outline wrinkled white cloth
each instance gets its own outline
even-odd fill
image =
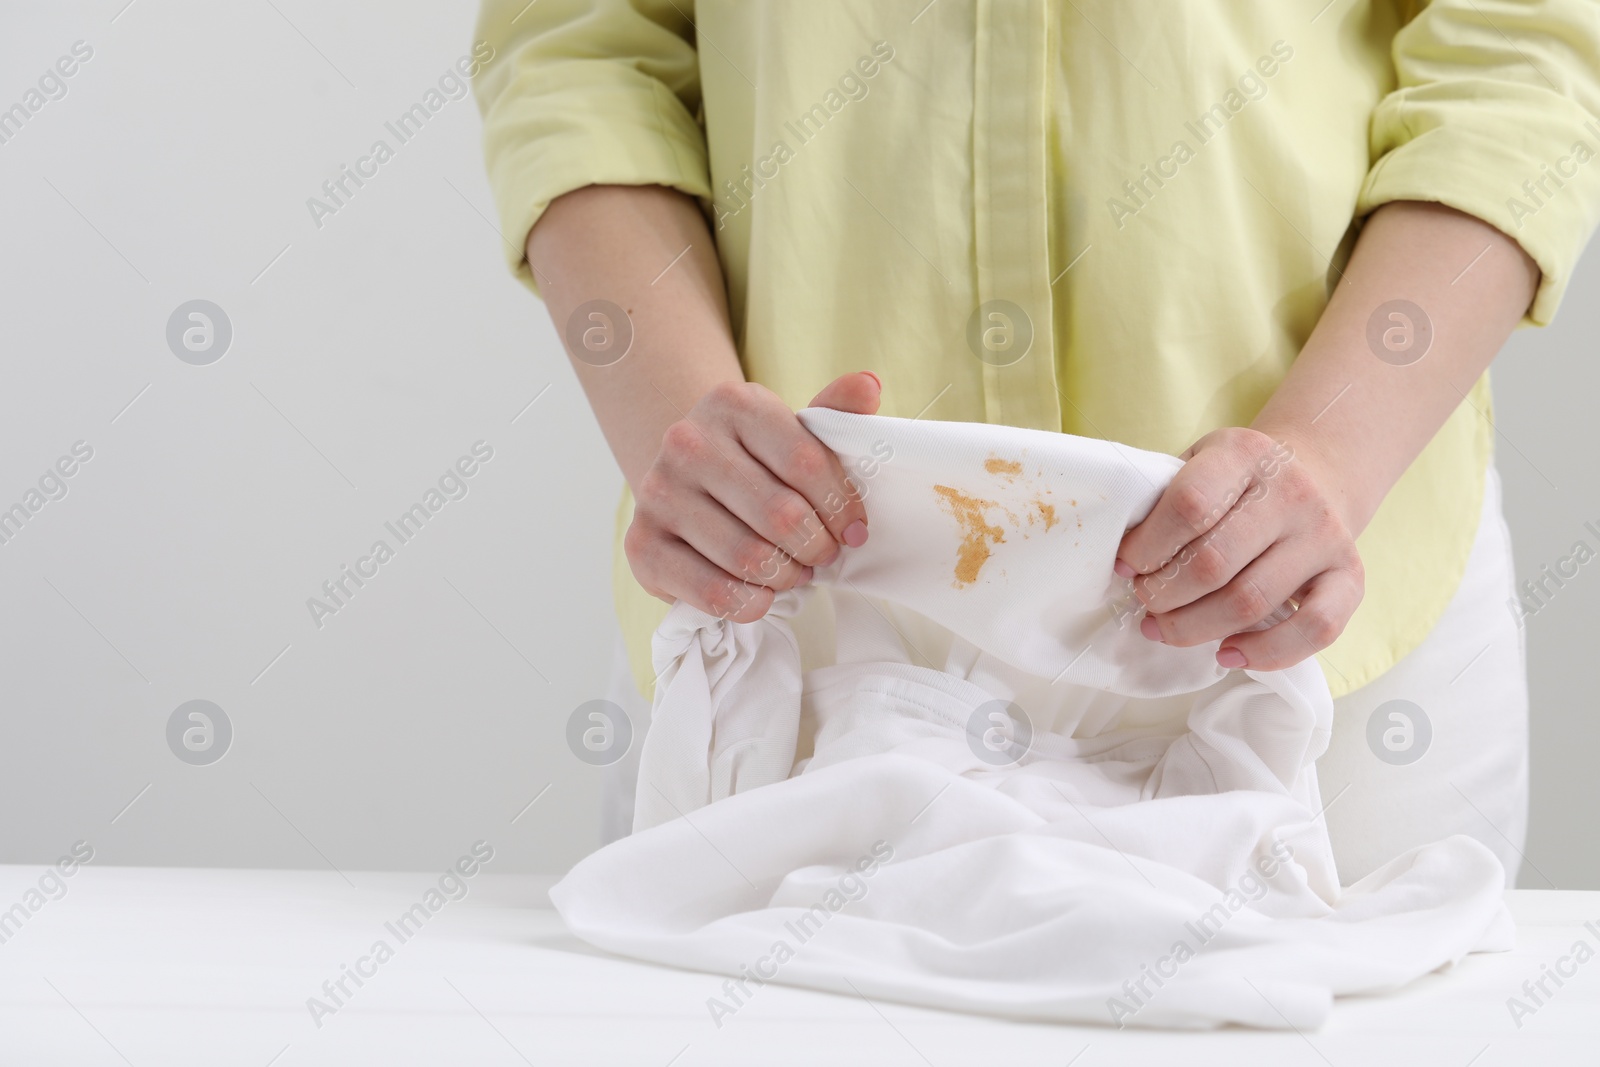
[[[809,409],[800,416],[865,489],[872,535],[752,624],[731,624],[680,603],[655,635],[657,694],[641,758],[634,833],[583,860],[549,894],[577,936],[617,953],[731,976],[707,1009],[719,1026],[770,981],[1018,1018],[1160,1026],[1319,1027],[1337,995],[1389,991],[1475,951],[1509,949],[1515,932],[1501,899],[1503,868],[1485,846],[1462,835],[1412,850],[1341,891],[1318,797],[1314,762],[1328,744],[1333,701],[1314,661],[1280,672],[1223,671],[1213,645],[1181,650],[1144,639],[1129,587],[1111,571],[1120,536],[1147,513],[1181,462],[1107,442],[994,425],[926,423]]]

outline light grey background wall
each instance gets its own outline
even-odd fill
[[[94,453],[0,550],[0,862],[47,862],[85,838],[101,863],[376,868],[439,867],[480,837],[494,842],[498,870],[560,871],[597,842],[598,771],[570,755],[564,733],[572,709],[603,694],[611,652],[608,548],[618,479],[541,306],[502,271],[471,99],[451,99],[404,145],[385,129],[472,49],[470,2],[312,3],[307,0],[97,0],[94,4],[8,5],[0,41],[0,109],[18,101],[79,40],[94,53],[0,150],[0,345],[0,509],[18,502],[80,440]],[[1580,538],[1600,548],[1600,486],[1592,459],[1600,262],[1591,254],[1554,329],[1518,334],[1497,368],[1501,463],[1521,571],[1556,563]],[[1593,563],[1528,621],[1534,707],[1534,804],[1526,886],[1600,887],[1597,691],[1600,563]],[[385,529],[480,440],[494,456],[319,629],[305,603],[388,533]],[[200,767],[176,758],[166,735],[175,708],[199,698],[223,708],[234,734],[223,759]],[[205,366],[177,359],[166,336],[173,311],[197,298],[221,307],[233,331],[225,356]],[[305,202],[383,137],[396,152],[336,213],[315,223]]]
[[[0,508],[16,502],[77,440],[94,455],[0,552],[1,861],[46,861],[83,837],[103,863],[431,869],[482,837],[497,846],[497,870],[559,870],[593,846],[598,827],[596,771],[573,760],[562,739],[566,714],[601,691],[611,651],[608,543],[619,480],[540,304],[505,273],[481,162],[478,115],[471,98],[451,100],[405,145],[385,129],[472,48],[473,4],[414,1],[381,5],[273,0],[108,0],[104,3],[7,5],[0,41],[0,108],[12,104],[79,39],[94,49],[67,86],[0,149],[0,315],[5,387],[0,393]],[[384,530],[481,439],[494,457],[319,630],[305,602],[388,533]],[[209,767],[175,759],[164,734],[173,709],[197,697],[223,708],[235,730],[230,752]],[[168,316],[197,297],[224,308],[234,335],[224,358],[204,367],[180,362],[166,342]],[[383,137],[396,151],[337,214],[315,226],[305,201]],[[550,791],[513,825],[510,819],[547,785]]]
[[[1582,542],[1591,556],[1600,549],[1600,478],[1590,441],[1600,415],[1600,345],[1600,252],[1590,245],[1555,322],[1550,327],[1516,332],[1492,370],[1497,420],[1497,463],[1504,479],[1506,514],[1512,533],[1519,582],[1577,571],[1560,586],[1543,578],[1548,594],[1526,602],[1536,610],[1525,622],[1530,669],[1531,725],[1531,814],[1526,859],[1518,885],[1528,888],[1600,888],[1600,773],[1600,557],[1578,564],[1577,543]]]

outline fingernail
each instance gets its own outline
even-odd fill
[[[795,583],[795,587],[801,587],[809,585],[813,581],[815,568],[808,566],[803,569],[801,574]]]
[[[1137,573],[1132,567],[1118,557],[1114,564],[1114,572],[1121,577],[1127,579],[1133,579]]]
[[[1236,648],[1224,647],[1217,652],[1216,659],[1219,665],[1228,669],[1237,669],[1244,668],[1248,663],[1243,653]]]
[[[845,528],[842,536],[846,545],[853,548],[859,547],[867,542],[868,536],[867,524],[861,520],[856,520]]]
[[[1155,620],[1147,615],[1142,620],[1140,624],[1140,630],[1144,637],[1152,641],[1161,642],[1162,640],[1160,629]]]
[[[877,385],[880,391],[882,390],[882,380],[877,374],[869,370],[864,370],[860,373],[866,374],[872,378]]]

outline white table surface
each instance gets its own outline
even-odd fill
[[[305,1003],[380,938],[398,944],[385,926],[433,886],[439,873],[380,873],[331,871],[83,868],[0,947],[0,1064],[291,1067],[315,1064],[447,1065],[600,1064],[688,1067],[711,1064],[1034,1065],[1330,1065],[1334,1067],[1600,1064],[1600,958],[1589,960],[1519,1030],[1505,1002],[1581,939],[1599,949],[1600,892],[1514,892],[1508,895],[1521,932],[1515,952],[1475,956],[1392,997],[1340,1000],[1327,1027],[1313,1033],[1245,1031],[1182,1033],[1022,1024],[768,985],[719,1030],[705,1007],[720,992],[721,978],[616,959],[567,935],[544,894],[550,879],[479,873],[463,900],[446,905],[359,989],[319,1029]],[[44,869],[0,866],[0,910],[19,900]]]

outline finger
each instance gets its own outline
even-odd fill
[[[735,460],[738,471],[710,476],[705,479],[705,490],[729,513],[750,530],[803,566],[821,566],[833,562],[841,549],[810,501],[776,477],[763,465],[747,457],[742,462]]]
[[[842,375],[829,384],[812,399],[808,407],[821,407],[860,414],[876,414],[881,400],[882,384],[877,375],[869,370]]]
[[[1168,612],[1148,615],[1140,630],[1150,637],[1152,626],[1157,632],[1157,639],[1174,646],[1185,647],[1218,641],[1246,630],[1265,619],[1307,583],[1307,575],[1316,573],[1327,565],[1322,561],[1309,561],[1303,551],[1286,543],[1280,543],[1268,549],[1223,586],[1192,603]]]
[[[753,458],[805,500],[835,543],[857,547],[867,539],[866,513],[860,487],[849,479],[834,453],[819,441],[790,412],[782,412],[783,417],[771,418],[764,415],[758,425],[736,424],[735,430],[742,445]],[[784,513],[787,504],[776,501],[766,505],[780,510],[777,518],[794,518]],[[771,536],[764,528],[757,526],[757,530]]]
[[[1151,573],[1172,559],[1181,548],[1209,530],[1250,487],[1253,471],[1247,457],[1234,449],[1218,446],[1200,451],[1180,469],[1147,517],[1124,535],[1117,558],[1138,574]]]
[[[1359,573],[1340,567],[1323,572],[1307,584],[1297,610],[1287,619],[1261,631],[1236,634],[1226,638],[1218,654],[1218,662],[1224,666],[1266,671],[1285,669],[1330,646],[1338,637],[1362,600],[1364,585]]]
[[[830,562],[840,550],[809,502],[747,453],[741,442],[723,433],[718,439],[686,418],[667,428],[657,470],[652,470],[640,488],[641,506],[664,527],[676,533],[683,528],[684,518],[676,517],[686,501],[708,494],[759,536],[788,553],[802,565],[816,566]],[[798,422],[787,408],[776,410],[799,430]]]
[[[805,486],[795,485],[807,498],[823,519],[832,536],[838,541],[851,546],[859,546],[867,537],[867,516],[860,499],[859,487],[846,477],[835,456],[829,451],[831,479],[835,467],[841,484],[834,487],[841,495],[818,500]],[[812,400],[809,406],[867,415],[877,414],[881,402],[882,380],[872,371],[861,371],[841,375],[822,389]]]
[[[745,522],[735,516],[711,496],[701,493],[689,496],[689,503],[673,515],[668,524],[670,530],[708,561],[730,575],[748,584],[759,585],[775,590],[787,589],[810,579],[812,568],[799,562],[788,552],[760,536]]]
[[[1247,492],[1208,532],[1186,545],[1171,559],[1151,574],[1138,577],[1133,582],[1135,593],[1151,613],[1166,613],[1193,603],[1222,588],[1269,548],[1280,537],[1282,524],[1279,516],[1256,504]]]
[[[625,538],[625,546],[630,564],[641,583],[652,595],[670,602],[684,601],[707,613],[736,622],[750,622],[761,618],[771,606],[774,594],[771,589],[741,581],[711,563],[698,551],[679,538],[636,522],[630,528]]]

